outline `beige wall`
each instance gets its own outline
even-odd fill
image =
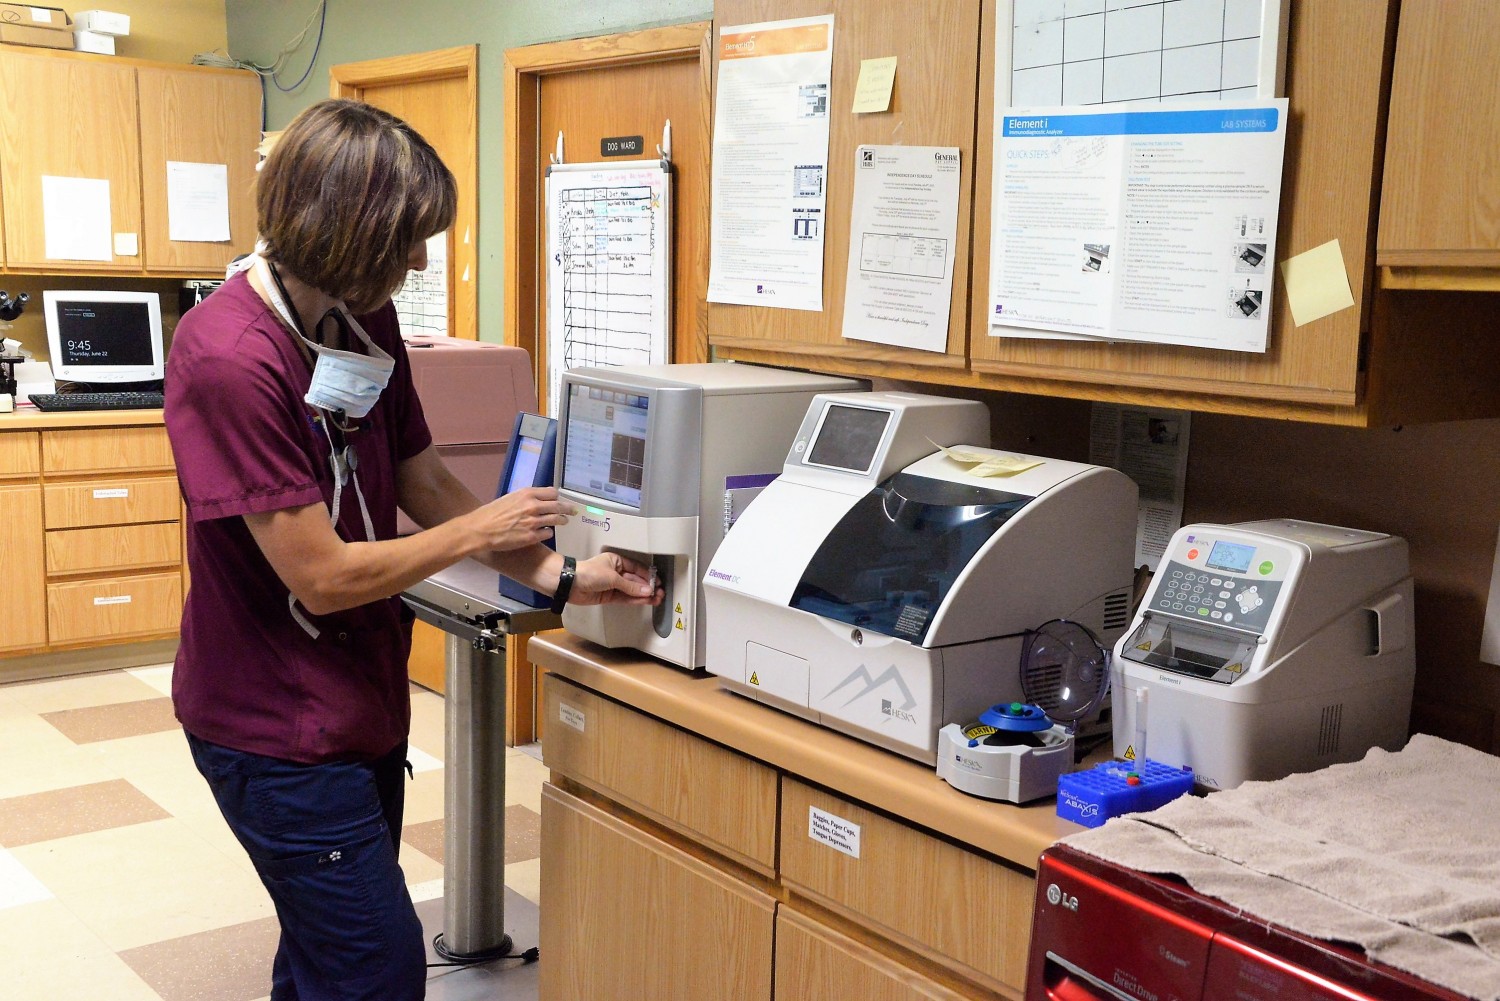
[[[69,11],[99,9],[128,15],[131,19],[131,35],[116,40],[116,55],[175,63],[190,63],[195,54],[225,49],[227,41],[225,0],[101,0],[97,3],[87,1],[66,6]]]

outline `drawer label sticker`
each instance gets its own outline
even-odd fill
[[[809,837],[857,860],[860,856],[860,826],[813,806],[809,806]]]
[[[585,724],[586,720],[585,713],[581,710],[560,701],[559,706],[559,718],[562,723],[580,732],[585,732]]]
[[[129,488],[102,488],[100,489],[93,489],[92,494],[94,499],[123,499],[129,497]]]
[[[93,598],[93,605],[98,606],[124,604],[132,603],[132,596],[127,594],[125,595],[97,597]]]

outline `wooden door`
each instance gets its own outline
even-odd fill
[[[641,135],[644,159],[655,158],[665,122],[671,121],[674,174],[672,362],[687,363],[709,361],[707,342],[708,206],[711,103],[706,49],[709,24],[698,22],[651,30],[532,46],[507,51],[506,167],[507,261],[511,263],[505,286],[507,341],[531,352],[539,387],[546,387],[546,232],[544,202],[545,171],[560,131],[564,137],[564,158],[571,163],[619,161],[601,154],[601,139]]]
[[[540,967],[540,1001],[573,1001],[584,998],[650,999],[660,1001],[769,1001],[771,994],[774,899],[762,891],[548,783],[542,790],[542,838],[548,849],[542,856],[541,891],[547,902],[541,913],[540,948],[549,959]]]
[[[135,67],[83,55],[0,51],[0,191],[4,192],[4,224],[7,266],[45,272],[103,272],[141,269],[140,254],[119,255],[113,252],[139,242],[142,221]],[[108,181],[110,242],[106,260],[48,258],[43,201],[43,177]]]
[[[257,235],[254,190],[256,147],[260,140],[260,84],[254,74],[246,71],[141,66],[137,71],[141,122],[142,195],[144,208],[143,256],[146,267],[154,273],[204,274],[221,278],[225,267],[236,255],[250,251]],[[230,238],[221,242],[172,241],[170,237],[166,164],[171,161],[226,166],[229,205]]]
[[[331,96],[362,100],[408,121],[434,148],[455,176],[458,192],[458,213],[449,237],[447,259],[448,287],[448,331],[454,336],[475,340],[479,338],[477,305],[478,175],[477,45],[340,65],[332,68]]]
[[[567,162],[608,162],[601,152],[602,138],[642,135],[644,157],[655,157],[665,122],[671,121],[674,172],[672,362],[708,362],[706,291],[708,273],[710,118],[708,22],[695,22],[627,33],[528,46],[505,52],[505,95],[505,342],[530,352],[541,407],[546,413],[546,233],[544,203],[545,169],[562,131]],[[525,659],[525,637],[506,646],[512,704],[510,733],[516,743],[540,737],[543,722],[536,668]]]
[[[46,595],[44,574],[42,497],[40,485],[32,484],[0,486],[0,551],[4,551],[5,599],[0,604],[0,651],[16,651],[43,647],[46,643]]]

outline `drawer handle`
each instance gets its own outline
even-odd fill
[[[127,595],[93,597],[93,606],[99,606],[125,604],[131,603],[133,599],[133,595],[125,594]]]
[[[130,492],[128,488],[101,488],[99,489],[93,489],[92,494],[94,499],[128,499]]]

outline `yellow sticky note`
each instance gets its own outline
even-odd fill
[[[1010,476],[1041,465],[1043,461],[1034,459],[1025,459],[1015,456],[995,456],[969,470],[970,475],[982,477]]]
[[[858,79],[853,106],[853,113],[885,112],[889,106],[897,63],[897,56],[863,59]]]
[[[1318,247],[1283,261],[1280,267],[1284,289],[1295,325],[1299,326],[1354,305],[1339,242],[1336,238]]]

